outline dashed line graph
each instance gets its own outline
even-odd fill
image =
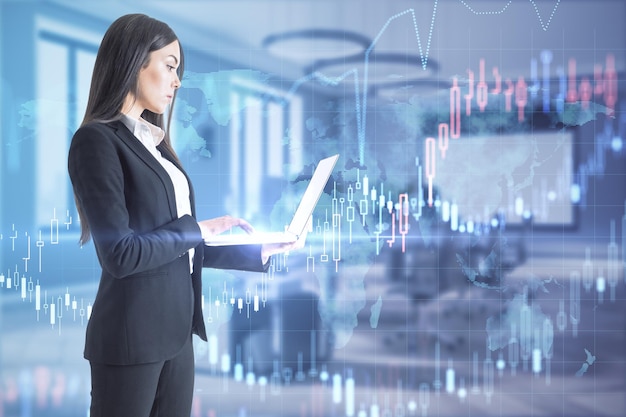
[[[543,31],[547,31],[553,19],[557,9],[561,1],[559,0],[556,1],[552,10],[545,24],[535,0],[528,0],[532,5]],[[500,15],[504,13],[509,7],[513,2],[512,0],[507,2],[500,10],[479,11],[475,9],[467,2],[463,0],[458,1],[469,10],[476,15]]]

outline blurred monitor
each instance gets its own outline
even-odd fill
[[[438,153],[433,185],[438,191],[441,200],[455,205],[458,210],[459,222],[487,223],[496,215],[503,216],[508,226],[520,225],[531,218],[533,226],[545,226],[572,227],[576,225],[576,204],[580,198],[578,185],[574,184],[574,130],[560,130],[472,136],[450,140],[444,156]]]

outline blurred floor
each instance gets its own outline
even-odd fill
[[[334,351],[331,361],[318,364],[315,375],[280,372],[272,377],[235,380],[224,375],[207,365],[206,349],[197,349],[197,381],[193,416],[329,416],[333,415],[392,416],[459,416],[463,415],[508,416],[623,416],[626,410],[624,397],[626,369],[624,358],[626,320],[625,287],[622,269],[612,301],[608,287],[601,300],[595,288],[588,292],[580,285],[580,321],[575,332],[570,318],[562,331],[555,325],[549,364],[543,357],[540,372],[533,372],[532,358],[520,358],[516,368],[511,368],[507,348],[491,351],[487,347],[486,319],[505,314],[513,295],[467,284],[454,286],[436,299],[416,301],[384,277],[384,267],[372,267],[366,278],[366,305],[359,314],[359,322],[348,344]],[[59,328],[37,319],[31,305],[19,298],[19,294],[4,291],[1,350],[4,416],[86,416],[89,391],[88,363],[82,359],[84,326],[67,315]],[[585,245],[562,251],[552,242],[541,248],[538,244],[526,262],[507,275],[507,286],[518,292],[531,282],[538,283],[530,298],[545,316],[555,318],[563,307],[569,312],[571,270],[581,270],[585,257]],[[385,294],[376,328],[370,324],[370,310],[380,294]],[[594,264],[596,270],[603,268],[606,257],[600,253]],[[88,285],[74,292],[88,294],[96,288]],[[452,369],[454,373],[454,388],[447,377]],[[341,377],[340,389],[332,385],[336,377]],[[227,326],[222,326],[220,338],[228,334]],[[586,351],[595,356],[591,364],[587,359]],[[498,370],[498,359],[503,359],[504,368]],[[353,392],[348,381],[354,381]]]

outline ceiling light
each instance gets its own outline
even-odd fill
[[[373,53],[330,59],[322,59],[315,62],[304,70],[309,74],[319,73],[330,80],[335,80],[339,83],[347,83],[354,82],[354,76],[358,76],[359,84],[364,85],[381,87],[386,85],[395,86],[402,84],[418,83],[425,80],[432,82],[436,81],[436,75],[439,70],[439,64],[433,59],[424,59],[420,56],[401,53]]]
[[[307,65],[320,60],[334,59],[358,55],[364,52],[371,44],[371,40],[365,36],[357,33],[343,30],[327,29],[305,29],[296,31],[284,32],[270,35],[263,40],[262,44],[272,55],[284,58],[300,64]]]

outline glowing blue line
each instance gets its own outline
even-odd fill
[[[365,52],[363,84],[363,89],[362,122],[363,128],[358,130],[359,161],[361,165],[364,165],[365,131],[367,113],[366,109],[367,105],[367,86],[369,67],[369,57],[371,51],[393,20],[394,20],[408,13],[411,13],[412,18],[422,64],[422,68],[426,70],[432,35],[438,0],[435,0],[426,48],[426,54],[422,49],[422,44],[417,26],[415,13],[414,9],[409,9],[390,17],[374,39],[372,43]]]
[[[359,150],[359,161],[362,166],[364,163],[365,136],[367,91],[367,86],[369,67],[369,56],[371,51],[393,20],[409,13],[411,13],[423,70],[427,69],[428,56],[430,48],[438,0],[435,0],[425,54],[424,52],[417,25],[415,13],[414,9],[408,9],[389,18],[366,51],[364,61],[363,92],[363,104],[361,106],[359,90],[358,70],[354,68],[337,77],[329,77],[317,71],[307,75],[295,81],[288,93],[288,96],[293,95],[302,84],[315,78],[319,79],[327,85],[331,85],[335,86],[350,75],[354,75],[355,91],[355,102],[357,121],[357,135]]]

